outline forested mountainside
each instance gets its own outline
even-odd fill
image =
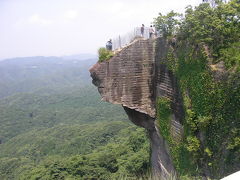
[[[134,177],[145,172],[148,166],[149,157],[149,144],[146,138],[144,131],[131,125],[120,106],[114,106],[108,103],[102,101],[96,90],[91,84],[88,69],[97,59],[71,59],[71,57],[57,58],[59,57],[30,57],[26,58],[17,58],[0,61],[1,84],[4,84],[0,88],[0,122],[1,126],[0,131],[0,179],[56,179],[103,178],[117,177],[125,174]]]

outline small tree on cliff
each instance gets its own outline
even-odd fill
[[[216,7],[212,8],[209,3],[203,3],[193,9],[191,6],[187,6],[184,20],[181,25],[178,35],[178,39],[187,40],[191,44],[198,44],[203,43],[207,45],[210,49],[214,57],[219,57],[221,50],[227,47],[231,47],[232,43],[239,42],[240,36],[240,5],[239,0],[233,0],[228,3],[224,3],[221,1],[216,1]]]
[[[175,34],[181,22],[181,14],[177,13],[176,14],[173,10],[166,15],[162,15],[160,12],[158,17],[154,19],[154,23],[156,27],[156,28],[160,33],[163,37],[170,37],[174,34]]]
[[[101,62],[109,60],[110,58],[114,56],[113,52],[106,49],[107,48],[102,47],[100,48],[99,48],[98,52],[99,58],[99,62]]]

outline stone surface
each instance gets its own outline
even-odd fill
[[[166,142],[159,132],[155,121],[156,115],[156,101],[157,97],[164,97],[170,99],[172,112],[171,119],[171,135],[177,142],[181,141],[183,132],[182,122],[183,116],[183,106],[176,79],[166,65],[166,58],[169,47],[168,43],[162,39],[150,39],[146,40],[140,39],[124,48],[108,61],[95,64],[90,70],[91,76],[93,80],[93,84],[97,86],[103,100],[115,104],[121,104],[131,121],[138,126],[143,127],[148,130],[151,144],[151,162],[154,176],[160,175],[163,179],[167,179],[176,172],[169,154],[169,149]]]
[[[148,131],[151,145],[151,165],[152,169],[153,177],[161,177],[161,179],[168,179],[174,175],[176,174],[175,169],[172,162],[171,156],[169,155],[169,151],[168,146],[166,142],[159,132],[159,131],[155,123],[156,123],[155,119],[146,114],[139,112],[135,110],[124,107],[124,109],[127,114],[129,118],[134,124],[138,126],[143,127]]]
[[[131,109],[134,109],[140,112],[147,114],[152,117],[155,117],[156,112],[155,109],[155,101],[153,95],[153,80],[154,76],[153,71],[155,51],[155,46],[153,40],[139,40],[134,43],[126,47],[119,52],[109,61],[104,62],[95,64],[90,70],[91,75],[93,79],[93,83],[97,86],[103,100],[115,104],[120,104]]]
[[[155,59],[155,93],[154,97],[163,97],[168,98],[171,102],[172,115],[171,116],[170,132],[174,140],[178,142],[182,140],[183,134],[183,126],[182,126],[184,115],[184,111],[182,102],[182,97],[181,95],[176,77],[175,78],[173,74],[167,67],[167,56],[168,50],[172,47],[169,47],[171,43],[167,43],[164,39],[157,39],[155,51],[156,52]]]

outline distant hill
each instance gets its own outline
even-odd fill
[[[71,60],[76,59],[80,60],[91,59],[96,59],[97,57],[97,55],[95,54],[73,54],[75,55],[71,55],[61,56],[61,58],[66,59],[70,59]]]
[[[74,86],[78,87],[82,87],[87,84],[90,84],[90,78],[88,70],[90,66],[96,62],[96,58],[94,59],[83,59],[87,57],[86,55],[80,56],[74,58],[48,57],[44,57],[40,56],[36,57],[16,58],[0,61],[0,98],[12,95],[16,93],[30,92],[42,89],[42,88],[56,91],[61,88],[69,88]]]

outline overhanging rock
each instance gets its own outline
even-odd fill
[[[154,118],[156,115],[154,93],[154,74],[155,52],[155,44],[153,40],[149,39],[150,40],[139,40],[126,47],[119,52],[112,58],[108,61],[103,62],[95,64],[90,70],[91,75],[93,79],[93,83],[97,86],[103,100],[115,104],[120,104],[124,106],[149,115],[149,116]]]
[[[157,97],[161,97],[168,98],[171,102],[171,106],[172,112],[170,124],[172,137],[177,141],[181,141],[183,129],[181,124],[181,120],[183,116],[182,100],[178,89],[177,82],[171,71],[168,70],[166,57],[168,52],[169,46],[166,40],[160,38],[158,39],[149,39],[147,40],[139,39],[124,48],[108,61],[97,63],[90,69],[91,76],[93,80],[93,84],[97,86],[103,100],[115,104],[120,104],[122,105],[130,120],[135,124],[148,130],[151,144],[151,159],[153,175],[159,177],[160,175],[162,179],[169,179],[172,175],[176,173],[169,151],[167,143],[159,132],[158,130],[156,118],[156,103]]]

